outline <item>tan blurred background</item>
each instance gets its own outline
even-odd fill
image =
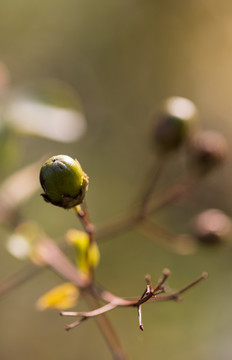
[[[109,1],[53,0],[2,0],[0,6],[0,58],[10,69],[12,86],[20,86],[46,78],[54,78],[70,84],[78,93],[82,103],[88,126],[86,135],[78,143],[64,144],[48,140],[20,136],[19,141],[22,152],[15,165],[8,173],[47,154],[63,153],[77,157],[90,177],[88,201],[94,223],[98,224],[112,217],[132,204],[137,194],[153,156],[150,137],[153,113],[163,99],[172,95],[184,96],[195,102],[199,109],[202,128],[220,130],[230,143],[232,136],[232,64],[232,3],[227,0],[198,1],[116,0]],[[200,248],[195,255],[183,256],[174,254],[153,243],[132,231],[100,246],[102,259],[97,272],[98,280],[113,292],[121,296],[139,295],[143,290],[145,273],[150,273],[155,281],[164,267],[168,267],[173,271],[169,284],[170,289],[178,289],[205,271],[209,272],[209,279],[185,295],[183,304],[167,303],[148,305],[144,307],[144,333],[139,332],[135,310],[127,309],[115,310],[110,316],[130,359],[147,359],[230,360],[232,351],[231,299],[232,293],[232,248],[228,247],[210,249]],[[46,271],[2,299],[0,308],[1,316],[0,359],[5,360],[51,360],[68,360],[111,359],[110,354],[93,320],[87,321],[80,327],[68,333],[63,330],[65,320],[60,318],[56,311],[40,313],[35,310],[34,304],[38,297],[61,280],[55,275]],[[202,183],[191,198],[159,216],[162,221],[181,233],[189,231],[190,219],[201,210],[210,207],[216,207],[225,211],[228,215],[232,214],[231,184],[232,172],[230,158],[226,166],[213,174]],[[38,192],[23,208],[24,215],[39,222],[52,237],[61,237],[70,226],[76,226],[76,220],[72,213],[43,204]],[[0,256],[1,279],[24,266],[6,252],[4,245],[6,233],[1,230],[2,242]],[[176,178],[181,170],[181,161],[174,158],[162,178],[163,183],[169,183]],[[85,311],[85,304],[81,303],[78,308]]]

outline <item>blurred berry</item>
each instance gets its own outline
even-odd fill
[[[163,106],[160,112],[158,122],[155,127],[153,135],[153,140],[157,149],[162,153],[167,153],[177,149],[185,142],[191,132],[192,126],[195,121],[197,117],[197,109],[193,102],[185,98],[181,97],[170,97],[165,101]]]
[[[200,214],[194,219],[192,228],[193,234],[199,242],[210,245],[222,243],[228,241],[228,237],[230,234],[232,225],[231,220],[228,216],[221,211],[216,209],[210,209],[205,211]]]
[[[189,152],[189,163],[190,167],[195,169],[199,174],[203,175],[218,166],[222,164],[225,160],[227,156],[228,152],[228,146],[226,141],[223,135],[218,132],[214,131],[202,131],[195,135],[191,141],[188,148]]]

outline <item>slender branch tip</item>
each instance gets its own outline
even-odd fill
[[[164,268],[162,272],[163,276],[168,277],[172,274],[171,273],[170,269],[166,268]]]
[[[207,272],[203,272],[202,274],[202,278],[205,279],[209,278],[208,277],[208,273]]]

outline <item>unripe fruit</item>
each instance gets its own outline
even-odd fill
[[[44,194],[41,194],[46,201],[58,206],[68,209],[80,204],[83,200],[87,190],[89,182],[88,177],[84,172],[81,167],[77,160],[65,155],[58,155],[50,158],[45,162],[41,169],[40,174],[40,182],[42,187],[44,191]]]
[[[162,109],[159,116],[159,120],[155,127],[153,139],[156,146],[161,153],[167,153],[176,149],[180,147],[188,137],[191,130],[192,125],[195,121],[197,117],[197,109],[193,102],[185,98],[181,97],[170,97],[165,101]]]

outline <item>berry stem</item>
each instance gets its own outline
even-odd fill
[[[159,179],[163,170],[164,166],[166,162],[164,158],[159,156],[158,161],[157,161],[153,164],[146,178],[146,183],[143,195],[141,197],[141,202],[139,210],[139,216],[140,214],[141,219],[145,218],[147,214],[149,202],[154,191],[157,185]]]
[[[76,214],[79,218],[81,222],[84,229],[89,236],[90,244],[93,244],[95,241],[95,237],[94,235],[95,229],[92,223],[91,224],[89,213],[87,209],[86,203],[83,203],[85,204],[81,207],[80,205],[76,206],[73,208]]]

